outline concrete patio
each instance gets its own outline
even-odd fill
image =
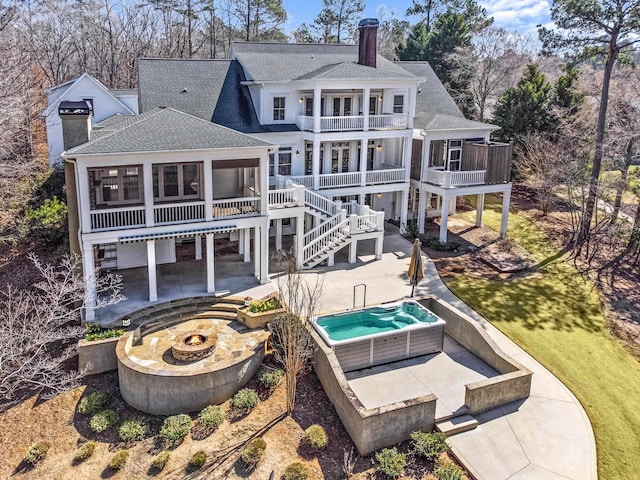
[[[454,453],[477,480],[551,480],[558,479],[597,480],[595,439],[588,417],[575,396],[544,367],[451,293],[441,281],[432,262],[424,256],[425,278],[416,288],[416,296],[431,294],[436,295],[473,318],[504,352],[534,372],[530,398],[476,416],[479,426],[475,429],[448,438]],[[357,264],[346,264],[346,251],[336,255],[335,267],[318,267],[303,274],[308,283],[320,278],[324,285],[319,309],[321,313],[353,308],[354,303],[359,306],[391,301],[410,296],[411,288],[406,274],[412,245],[394,231],[386,233],[382,260],[374,261],[372,241],[370,247],[364,242],[359,252],[372,252],[358,255]],[[253,264],[244,264],[238,256],[216,257],[216,290],[226,289],[233,294],[260,298],[275,291],[276,281],[260,286],[253,275]],[[430,388],[438,397],[442,396],[443,409],[454,410],[463,402],[455,392],[448,393],[446,381],[430,378],[420,387],[413,379],[422,375],[433,376],[432,366],[443,360],[439,359],[423,371],[421,365],[409,363],[398,370],[386,371],[384,366],[367,377],[355,375],[350,379],[356,390],[369,380],[376,386],[377,380],[400,371],[409,376],[403,384],[406,388]],[[189,261],[160,267],[161,277],[159,284],[160,301],[202,293],[191,288],[205,288],[197,266]],[[112,321],[122,314],[148,304],[146,300],[146,277],[142,268],[139,279],[126,287],[129,300],[103,313],[105,320]],[[459,367],[469,363],[461,360],[448,365],[458,369],[450,375],[491,376],[491,372],[472,362],[469,369]],[[445,353],[455,361],[455,345],[449,343]],[[377,398],[371,395],[370,402],[387,402],[380,392]],[[269,265],[272,272],[275,265]]]

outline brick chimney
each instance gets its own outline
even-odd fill
[[[92,106],[87,100],[81,101],[64,101],[60,103],[58,111],[62,123],[63,137],[63,147],[65,151],[89,141],[91,126],[91,122]]]
[[[359,33],[359,58],[358,63],[365,66],[376,67],[377,47],[377,31],[379,24],[378,20],[374,18],[370,18],[361,20],[358,25]]]

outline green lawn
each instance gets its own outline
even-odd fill
[[[523,216],[511,212],[509,222],[509,236],[529,251],[544,267],[540,268],[541,275],[522,280],[500,281],[488,281],[466,278],[448,280],[447,284],[452,291],[542,363],[568,386],[581,402],[588,414],[596,436],[599,478],[605,480],[640,479],[640,363],[625,350],[607,330],[598,297],[592,283],[584,280],[571,264],[558,259],[558,252],[544,233]],[[483,219],[487,226],[498,230],[500,221],[498,200],[487,197]],[[470,221],[475,220],[475,212],[467,212]]]

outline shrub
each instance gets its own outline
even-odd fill
[[[377,471],[393,478],[399,477],[403,474],[406,463],[406,454],[399,453],[395,447],[393,448],[386,448],[375,454],[375,459],[377,463],[376,468]]]
[[[461,243],[454,240],[445,242],[441,242],[437,237],[423,236],[419,236],[423,246],[431,249],[437,251],[455,251],[461,247]]]
[[[112,456],[108,464],[108,467],[113,470],[121,470],[125,465],[128,459],[129,455],[129,450],[119,450]]]
[[[130,419],[123,422],[118,428],[118,433],[119,437],[122,441],[127,442],[139,441],[143,439],[145,435],[147,430],[146,425],[142,422],[138,420],[134,419]]]
[[[158,472],[162,471],[168,462],[170,457],[170,453],[166,450],[161,452],[153,458],[151,464],[151,468]]]
[[[298,462],[296,462],[289,465],[286,469],[284,475],[284,480],[307,480],[309,477],[309,471],[307,466]]]
[[[248,388],[244,388],[240,390],[232,397],[231,402],[232,407],[236,409],[241,411],[248,412],[255,408],[259,402],[258,396],[255,390]]]
[[[25,460],[29,463],[34,466],[44,459],[51,445],[47,442],[41,441],[37,442],[30,446],[25,455]]]
[[[172,416],[166,418],[161,428],[160,433],[161,436],[165,442],[172,443],[178,442],[187,436],[192,427],[193,423],[190,417],[186,413]]]
[[[266,441],[262,438],[254,438],[243,450],[241,456],[242,461],[249,469],[253,469],[259,462],[263,454],[266,449]]]
[[[207,457],[206,453],[202,450],[200,450],[193,454],[191,458],[188,463],[190,469],[196,470],[202,467],[206,462]]]
[[[248,311],[252,313],[261,313],[281,308],[280,302],[275,298],[271,298],[264,300],[256,300],[251,303],[248,308]]]
[[[426,433],[417,431],[411,434],[412,446],[414,453],[431,461],[437,460],[441,453],[449,451],[449,447],[446,442],[446,436],[439,432]]]
[[[93,432],[99,433],[103,432],[109,428],[117,424],[119,419],[118,414],[114,410],[108,409],[104,409],[93,415],[90,420],[89,426]]]
[[[464,474],[464,470],[454,463],[447,460],[442,462],[439,461],[434,471],[434,474],[438,480],[462,480]]]
[[[76,450],[72,459],[76,462],[81,462],[89,458],[93,454],[96,444],[95,442],[91,441],[85,443]]]
[[[81,414],[92,414],[98,411],[104,409],[108,405],[110,401],[110,397],[106,393],[99,391],[95,391],[81,398],[78,404],[77,411]]]
[[[99,325],[95,324],[86,324],[85,329],[84,339],[87,341],[94,341],[117,337],[121,336],[126,332],[122,329],[102,329]]]
[[[276,388],[282,380],[284,374],[283,370],[279,369],[271,370],[273,369],[265,369],[259,374],[258,378],[258,382],[260,386],[268,390],[272,390]]]
[[[56,244],[61,242],[64,237],[64,228],[66,224],[67,208],[66,204],[54,195],[53,198],[48,198],[44,200],[43,204],[34,209],[29,206],[26,211],[26,217],[31,223],[33,233],[51,243]]]
[[[305,440],[312,448],[317,449],[322,449],[326,447],[328,443],[328,438],[325,429],[321,425],[315,424],[308,427],[305,431]]]
[[[216,405],[211,405],[206,407],[199,413],[198,418],[200,424],[208,429],[214,429],[221,425],[224,421],[225,415],[220,406]]]

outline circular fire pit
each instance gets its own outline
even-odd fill
[[[197,330],[192,330],[177,336],[172,343],[171,349],[173,357],[177,360],[188,362],[200,360],[213,354],[216,347],[217,335],[206,335],[202,332]]]

